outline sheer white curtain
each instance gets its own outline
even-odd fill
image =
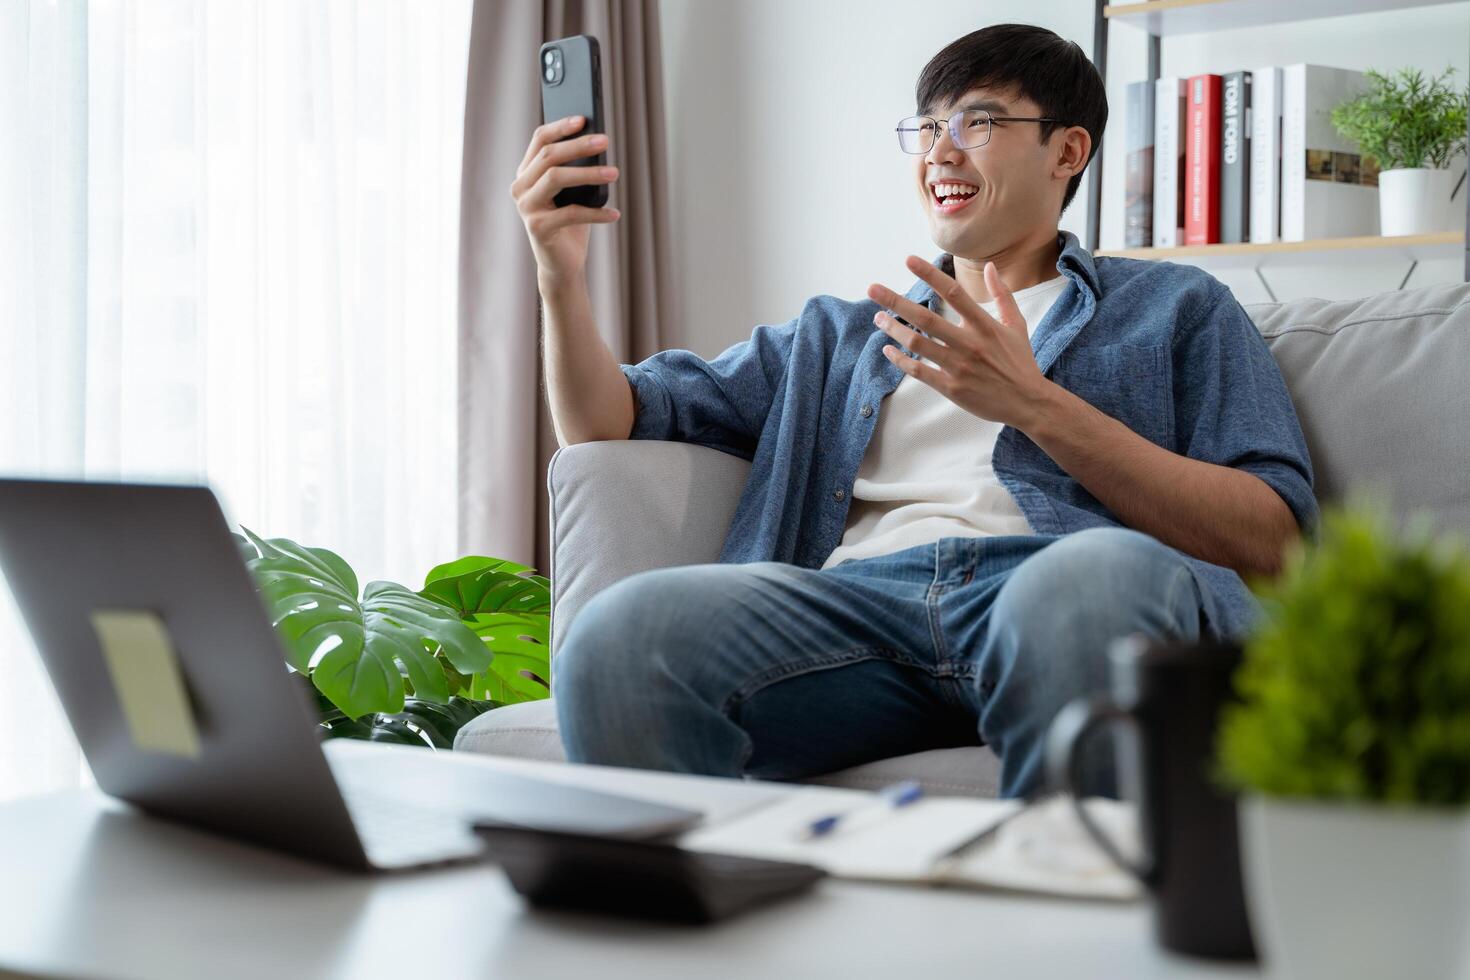
[[[456,266],[463,100],[471,0],[221,0],[6,0],[0,7],[0,387],[8,403],[0,421],[0,473],[209,481],[234,522],[340,552],[364,579],[390,578],[415,586],[430,566],[456,557]],[[81,763],[7,589],[0,587],[0,799],[76,783]]]

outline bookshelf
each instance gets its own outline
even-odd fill
[[[1147,81],[1159,79],[1161,43],[1163,37],[1234,29],[1364,13],[1442,5],[1464,0],[1285,0],[1152,0],[1123,4],[1096,0],[1094,27],[1094,62],[1103,79],[1107,79],[1107,46],[1109,25],[1114,22],[1142,31],[1148,43]],[[1346,256],[1407,256],[1415,262],[1432,258],[1463,257],[1465,281],[1470,281],[1470,243],[1460,231],[1413,236],[1370,236],[1295,242],[1222,244],[1156,248],[1100,249],[1102,155],[1100,149],[1089,177],[1088,246],[1096,255],[1156,259],[1209,259],[1212,266],[1259,267],[1268,257]],[[1470,193],[1466,193],[1467,227],[1470,227]]]

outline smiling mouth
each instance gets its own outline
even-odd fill
[[[929,198],[939,213],[957,212],[969,202],[981,190],[974,185],[956,181],[939,181],[938,184],[929,184]]]
[[[930,185],[931,196],[934,202],[939,205],[956,205],[973,197],[978,193],[978,188],[973,185],[962,183],[942,182]]]
[[[941,182],[930,186],[932,206],[935,214],[942,216],[952,215],[968,207],[969,203],[978,195],[978,188],[970,184]]]

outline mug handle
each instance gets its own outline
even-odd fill
[[[1121,722],[1136,728],[1138,720],[1132,713],[1118,706],[1106,694],[1098,694],[1091,697],[1074,700],[1058,712],[1048,732],[1046,749],[1048,774],[1052,786],[1067,791],[1072,798],[1073,807],[1084,828],[1111,860],[1146,886],[1152,885],[1156,870],[1156,862],[1152,854],[1146,854],[1140,862],[1132,862],[1101,829],[1083,805],[1081,797],[1077,792],[1079,754],[1078,749],[1085,739],[1106,724]]]

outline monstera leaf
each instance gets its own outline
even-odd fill
[[[283,537],[265,540],[244,528],[245,538],[235,536],[275,626],[285,645],[290,666],[305,676],[349,720],[371,713],[393,714],[404,711],[407,693],[427,702],[449,703],[457,677],[482,675],[491,667],[492,653],[479,636],[446,605],[391,582],[369,582],[359,599],[357,577],[343,559],[326,549],[303,547]]]
[[[451,750],[455,737],[460,728],[479,715],[501,705],[493,701],[475,700],[454,696],[442,705],[417,698],[407,698],[402,711],[391,714],[373,712],[357,719],[349,718],[319,691],[314,690],[324,738],[346,738]]]
[[[487,668],[450,680],[455,694],[464,691],[471,698],[489,698],[509,704],[549,697],[550,655],[549,620],[551,603],[549,579],[538,575],[521,575],[535,570],[513,562],[481,556],[472,556],[432,568],[419,595],[436,601],[453,610],[478,635],[494,656]]]

